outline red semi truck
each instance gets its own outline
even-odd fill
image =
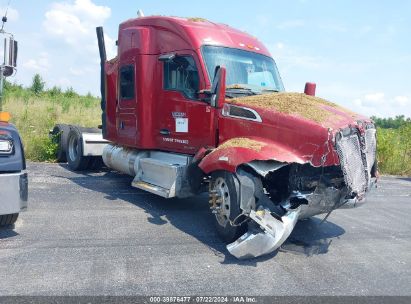
[[[298,220],[344,207],[354,207],[362,203],[376,179],[376,130],[371,120],[313,95],[315,90],[312,84],[307,84],[305,93],[286,93],[274,60],[264,45],[254,37],[223,24],[218,24],[202,19],[153,16],[131,19],[120,24],[117,43],[118,53],[117,58],[107,61],[102,27],[97,28],[101,62],[101,89],[102,123],[101,130],[90,130],[74,126],[57,125],[53,133],[60,134],[60,159],[66,155],[70,167],[74,170],[86,169],[102,156],[104,163],[110,168],[133,176],[132,186],[167,198],[192,196],[205,191],[209,191],[211,212],[215,214],[217,232],[228,243],[227,250],[238,258],[258,257],[276,250],[289,236]]]

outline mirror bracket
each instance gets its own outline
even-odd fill
[[[164,54],[159,56],[158,59],[159,61],[164,62],[170,61],[175,60],[173,59],[177,56],[176,55],[175,53],[167,53],[169,54]]]
[[[216,66],[213,80],[210,92],[211,92],[210,105],[216,108],[221,108],[223,105],[225,100],[226,82],[226,70],[225,68],[220,66]]]

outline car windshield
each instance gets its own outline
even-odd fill
[[[226,84],[228,89],[248,89],[258,93],[266,91],[285,91],[276,65],[272,58],[256,53],[238,49],[216,46],[202,46],[202,52],[206,65],[210,81],[213,80],[215,67],[219,65],[226,68]]]

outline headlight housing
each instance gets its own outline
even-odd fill
[[[12,154],[13,150],[13,144],[11,139],[1,139],[0,137],[0,155],[8,155]]]

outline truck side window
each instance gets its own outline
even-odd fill
[[[191,56],[176,56],[172,61],[168,61],[164,62],[164,89],[169,90],[174,90],[182,92],[184,95],[190,99],[197,99],[197,93],[199,89],[199,77],[198,70],[193,57]]]
[[[133,99],[135,94],[134,93],[135,88],[134,73],[134,66],[132,65],[129,65],[121,67],[120,72],[120,95],[121,99]]]

